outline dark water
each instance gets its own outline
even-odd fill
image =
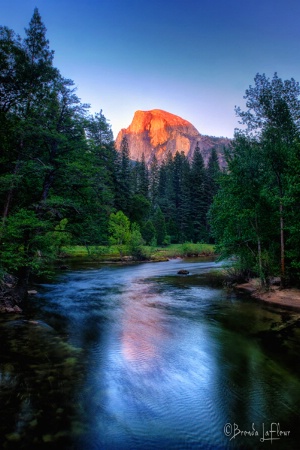
[[[57,277],[54,283],[37,287],[40,294],[32,299],[32,305],[26,316],[0,317],[0,434],[4,449],[75,449],[82,450],[105,449],[175,449],[271,448],[288,449],[299,448],[300,436],[300,372],[299,363],[300,335],[297,326],[278,332],[278,324],[298,318],[297,314],[272,308],[214,286],[208,273],[217,266],[210,261],[173,260],[165,263],[151,263],[72,270]],[[190,276],[178,276],[177,271],[182,268],[189,270]]]

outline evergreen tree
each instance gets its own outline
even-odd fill
[[[75,96],[71,82],[62,78],[57,69],[52,67],[53,52],[49,50],[49,44],[45,36],[45,28],[37,10],[35,10],[24,40],[16,39],[13,43],[13,34],[5,32],[1,34],[1,59],[7,68],[7,61],[14,70],[10,75],[13,82],[8,90],[5,79],[1,79],[1,91],[5,94],[2,106],[2,121],[7,125],[6,130],[0,137],[0,145],[4,150],[0,194],[4,206],[1,234],[1,256],[2,270],[12,271],[18,278],[18,296],[21,301],[26,292],[26,286],[30,273],[46,266],[46,262],[53,252],[54,246],[53,233],[71,208],[71,202],[66,197],[66,188],[69,184],[66,178],[69,161],[78,155],[79,147],[84,148],[85,138],[83,124],[85,108]],[[62,178],[64,179],[64,192],[59,186]],[[11,246],[14,234],[16,247]],[[25,223],[20,227],[21,219]],[[21,231],[16,234],[18,227]]]
[[[192,200],[191,194],[192,190],[191,185],[191,171],[189,162],[187,158],[182,153],[182,159],[180,181],[180,195],[178,208],[178,212],[179,242],[183,242],[188,241],[193,239],[193,232],[191,212],[192,204],[193,198]]]
[[[142,225],[143,220],[148,218],[150,210],[150,202],[144,195],[140,194],[134,194],[131,198],[129,212],[130,221],[135,222],[139,225]]]
[[[174,205],[176,213],[173,218],[176,228],[176,236],[175,238],[176,242],[183,242],[189,237],[190,231],[190,214],[191,210],[190,193],[190,167],[184,153],[176,152],[173,162],[172,183],[173,181],[173,193]]]
[[[158,204],[163,214],[165,221],[167,233],[170,237],[172,242],[176,242],[178,235],[178,231],[176,217],[176,201],[174,187],[174,164],[172,154],[168,153],[165,161],[161,165],[159,174],[158,195]]]
[[[159,189],[159,173],[160,173],[157,159],[155,155],[154,155],[151,162],[150,166],[149,179],[149,193],[152,209],[154,209],[157,204],[158,195]]]
[[[114,210],[115,196],[115,185],[117,152],[115,151],[112,130],[101,110],[100,113],[96,114],[88,119],[86,127],[86,135],[88,139],[88,150],[81,173],[88,172],[87,182],[89,187],[86,203],[86,209],[85,216],[90,218],[90,221],[93,226],[84,226],[85,233],[78,233],[78,238],[81,238],[81,243],[100,243],[104,244],[107,243],[107,235],[108,219],[110,215]],[[87,232],[90,236],[85,236]]]
[[[207,171],[206,169],[207,178],[206,176],[207,181],[208,193],[206,194],[208,198],[208,204],[210,205],[213,198],[216,194],[218,190],[218,179],[221,173],[220,167],[219,164],[218,156],[215,148],[213,148],[210,155],[207,166]]]
[[[89,118],[86,129],[86,135],[89,140],[94,142],[94,144],[100,148],[111,147],[113,146],[113,133],[111,127],[103,113],[101,109],[100,112]]]
[[[284,206],[285,202],[286,190],[285,175],[288,170],[289,155],[295,151],[295,140],[299,137],[300,86],[294,79],[282,81],[275,72],[273,79],[271,81],[264,75],[257,74],[255,78],[255,87],[250,86],[246,91],[247,111],[243,111],[239,108],[236,109],[237,114],[241,119],[242,123],[247,126],[246,133],[251,136],[253,136],[262,143],[262,150],[268,168],[269,176],[269,188],[278,207],[279,219],[280,252],[281,268],[281,282],[284,286],[286,277],[285,226],[284,220],[285,216]]]
[[[158,245],[162,245],[165,241],[166,237],[166,228],[165,219],[160,207],[157,207],[153,216],[153,224],[155,228],[156,232],[157,243]]]
[[[25,58],[25,54],[20,37],[15,35],[14,31],[6,27],[0,26],[0,110],[1,118],[0,125],[8,112],[12,113],[17,110],[17,106],[24,94],[24,83],[21,78],[21,64]],[[1,137],[5,132],[5,127],[1,127]]]
[[[218,156],[215,148],[213,148],[210,155],[207,166],[206,170],[204,188],[205,205],[206,217],[214,198],[218,191],[219,185],[219,178],[221,174],[220,166],[219,165]],[[206,228],[209,239],[213,238],[211,236],[209,223],[207,218],[206,223]]]
[[[2,27],[0,35],[1,40],[0,44],[1,66],[4,70],[3,75],[0,79],[1,104],[1,122],[5,127],[4,133],[1,137],[1,147],[9,143],[5,153],[6,157],[4,170],[6,174],[6,180],[12,179],[6,185],[7,189],[3,201],[4,206],[3,213],[3,221],[7,218],[10,210],[17,201],[16,196],[16,186],[25,178],[22,172],[30,160],[32,173],[39,169],[35,155],[40,154],[39,142],[33,152],[33,140],[37,141],[38,130],[47,131],[36,119],[45,111],[49,104],[53,89],[53,85],[58,77],[58,72],[52,65],[53,53],[49,48],[49,43],[45,35],[46,29],[36,8],[26,33],[26,37],[23,41],[10,30]]]
[[[147,220],[143,225],[141,230],[142,236],[145,241],[147,245],[151,245],[155,240],[156,242],[156,230],[151,220]]]
[[[143,152],[142,157],[142,158],[139,164],[138,165],[138,193],[142,195],[146,198],[148,198],[149,190],[149,175],[147,166],[145,162],[145,156]]]
[[[280,274],[283,287],[288,278],[293,279],[300,266],[298,253],[290,246],[298,244],[298,227],[296,223],[300,219],[296,206],[299,197],[296,179],[300,176],[299,157],[299,138],[300,86],[293,79],[283,81],[275,74],[271,81],[263,75],[256,75],[255,86],[246,90],[247,111],[241,111],[238,107],[237,112],[247,128],[236,133],[234,145],[231,151],[227,152],[228,170],[220,179],[220,189],[214,200],[210,215],[213,231],[219,244],[219,249],[228,254],[238,256],[243,268],[247,268],[259,274],[263,282],[267,280],[269,274]]]
[[[265,170],[265,162],[262,156],[260,146],[257,142],[242,136],[237,136],[232,150],[227,154],[228,170],[220,179],[221,188],[215,197],[210,213],[213,234],[219,244],[218,249],[226,259],[234,254],[239,257],[240,267],[243,271],[255,271],[260,277],[263,283],[274,269],[276,258],[276,246],[274,249],[274,238],[276,234],[273,218],[275,211],[265,190],[268,174]]]
[[[129,155],[129,148],[128,141],[126,136],[124,136],[121,143],[118,161],[117,181],[116,198],[116,207],[124,212],[128,214],[131,205],[132,187],[132,173],[131,171],[132,167]]]
[[[206,209],[205,194],[204,190],[205,186],[205,171],[203,158],[199,147],[198,142],[193,155],[191,166],[191,192],[192,198],[191,211],[191,215],[193,226],[193,238],[194,242],[199,242],[203,240],[207,240],[206,221],[206,215],[207,211]]]

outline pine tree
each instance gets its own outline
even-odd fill
[[[236,111],[246,128],[236,131],[233,147],[227,151],[228,170],[220,178],[220,188],[214,199],[210,213],[212,228],[218,244],[218,250],[227,255],[235,255],[238,259],[241,268],[255,272],[265,284],[269,275],[280,275],[282,287],[286,282],[288,277],[293,281],[300,268],[299,253],[296,248],[299,242],[299,217],[297,205],[299,201],[299,139],[300,86],[294,79],[282,81],[275,73],[272,80],[258,74],[255,78],[255,85],[246,90],[246,112],[237,107]]]
[[[177,242],[176,241],[178,237],[178,232],[176,216],[176,201],[174,189],[174,163],[173,158],[171,153],[168,153],[165,161],[161,164],[159,176],[158,195],[158,204],[162,212],[165,219],[166,229],[168,234],[173,242]]]
[[[205,184],[205,171],[203,158],[199,147],[198,142],[193,155],[191,166],[191,194],[192,198],[191,207],[191,215],[193,227],[193,238],[194,242],[199,242],[207,239],[206,224],[206,210],[204,190]]]
[[[145,156],[143,152],[142,157],[141,162],[140,162],[138,171],[139,179],[138,188],[138,192],[146,198],[148,198],[149,190],[149,175],[147,166],[145,162]]]
[[[20,188],[24,187],[24,193],[28,194],[28,187],[21,182],[26,179],[25,173],[30,160],[32,174],[42,171],[37,162],[37,158],[41,159],[41,153],[47,150],[38,135],[42,129],[45,135],[48,125],[42,122],[44,113],[49,107],[54,85],[60,74],[52,65],[53,53],[49,48],[49,43],[45,35],[46,29],[36,8],[23,41],[7,28],[1,28],[1,36],[0,49],[4,78],[0,78],[1,83],[0,91],[3,96],[1,104],[2,114],[1,121],[9,132],[10,148],[7,152],[6,168],[10,170],[11,182],[7,184],[6,198],[4,199],[3,222],[8,216],[10,211],[18,200],[16,194],[22,197],[24,194]],[[6,140],[4,133],[2,142]]]
[[[18,276],[18,296],[21,300],[26,293],[26,285],[31,271],[39,271],[54,254],[56,245],[53,233],[70,208],[70,200],[66,198],[66,188],[68,184],[66,167],[85,142],[83,123],[84,108],[75,95],[70,81],[64,80],[52,65],[53,53],[45,36],[46,29],[36,8],[23,41],[18,38],[13,41],[13,33],[0,34],[7,39],[5,43],[1,40],[1,60],[5,46],[4,66],[8,62],[14,69],[10,75],[13,82],[8,90],[5,86],[5,80],[1,79],[1,91],[5,93],[6,108],[2,103],[2,118],[9,132],[0,135],[0,146],[5,149],[3,171],[5,186],[0,192],[4,205],[1,235],[1,256],[2,270],[8,270]],[[64,198],[60,187],[60,181],[64,177]],[[6,45],[9,36],[10,44]]]
[[[29,27],[25,29],[26,36],[23,42],[23,46],[26,56],[23,65],[19,64],[23,70],[22,76],[25,90],[24,103],[19,101],[19,104],[23,110],[23,114],[28,114],[30,109],[36,104],[43,101],[44,98],[48,96],[49,90],[49,86],[58,75],[58,70],[53,67],[54,50],[50,50],[48,39],[46,37],[46,28],[36,7],[34,12],[29,24]]]
[[[153,216],[153,224],[155,228],[156,232],[157,244],[161,246],[164,242],[166,238],[166,228],[165,219],[160,207],[157,207]]]
[[[157,159],[155,155],[154,155],[150,165],[149,178],[149,193],[151,204],[152,209],[154,209],[157,204],[158,195],[159,187],[159,173],[160,173]]]
[[[87,169],[89,174],[86,180],[90,186],[86,203],[86,208],[85,215],[92,219],[93,229],[91,234],[91,226],[85,227],[85,232],[80,234],[80,238],[84,238],[84,243],[99,243],[103,244],[107,243],[107,233],[108,219],[110,215],[114,210],[115,196],[115,170],[117,155],[114,146],[112,130],[101,110],[100,113],[90,117],[87,122],[86,134],[88,141],[88,152],[85,165],[82,171],[87,173]]]
[[[129,155],[130,154],[129,149],[128,141],[126,136],[124,136],[121,143],[119,156],[118,161],[117,181],[116,198],[116,205],[117,209],[122,210],[125,214],[129,214],[131,200],[132,194],[132,177],[131,173],[132,171],[132,167]]]
[[[206,224],[206,229],[210,240],[211,236],[209,222],[207,216],[209,210],[213,201],[213,199],[218,192],[219,184],[218,180],[221,174],[221,171],[219,165],[218,156],[215,148],[213,148],[210,155],[207,166],[205,175],[204,192],[205,202]]]
[[[191,196],[191,178],[190,165],[188,159],[182,154],[181,179],[181,184],[180,199],[178,207],[179,229],[179,242],[185,242],[193,239],[193,235],[192,221],[191,212],[192,199]]]
[[[151,220],[147,220],[143,225],[141,230],[142,236],[145,241],[147,245],[151,245],[155,240],[156,242],[156,230]]]
[[[264,75],[257,74],[255,78],[255,86],[251,86],[246,91],[245,100],[246,98],[248,111],[243,111],[239,108],[236,108],[236,113],[240,118],[242,123],[247,126],[246,131],[239,131],[260,140],[262,147],[262,151],[268,164],[270,182],[269,187],[270,192],[273,192],[273,198],[277,202],[279,218],[280,252],[281,270],[281,283],[284,287],[286,274],[286,252],[285,248],[286,244],[285,217],[286,173],[290,154],[295,152],[295,140],[299,138],[300,85],[294,79],[282,81],[275,72],[273,79],[271,81]]]

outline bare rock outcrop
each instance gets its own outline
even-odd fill
[[[150,163],[154,154],[159,162],[163,160],[169,152],[173,155],[177,152],[183,152],[190,160],[198,143],[201,152],[204,159],[205,164],[207,164],[212,148],[216,149],[219,159],[220,167],[226,166],[223,151],[224,147],[228,147],[231,141],[227,138],[220,138],[201,135],[195,127],[188,121],[168,112],[157,109],[148,111],[136,111],[132,122],[128,128],[121,130],[118,134],[116,141],[116,149],[120,150],[121,143],[124,136],[126,136],[129,146],[131,160],[141,160],[143,153],[145,158],[146,163]]]

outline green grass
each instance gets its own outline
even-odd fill
[[[151,254],[153,257],[153,259],[159,258],[160,256],[166,258],[182,257],[203,256],[214,256],[214,246],[210,244],[204,244],[196,243],[198,244],[188,243],[184,243],[182,244],[171,244],[165,247],[159,247],[152,249]]]
[[[107,257],[119,257],[119,253],[117,249],[118,248],[106,246],[99,246],[95,245],[86,247],[86,246],[75,245],[73,246],[67,246],[62,248],[62,254],[71,257],[88,257],[96,259],[104,259]]]
[[[199,243],[195,244],[191,243],[185,243],[181,244],[172,244],[162,247],[156,247],[144,246],[143,249],[146,256],[147,254],[147,259],[156,260],[160,260],[178,257],[205,256],[214,256],[214,246],[210,244],[205,244]],[[120,255],[118,250],[116,247],[102,246],[90,246],[88,247],[75,245],[77,246],[70,246],[62,248],[62,254],[69,257],[80,257],[89,258],[97,260],[102,260],[119,259]],[[125,251],[124,254],[128,254]]]

